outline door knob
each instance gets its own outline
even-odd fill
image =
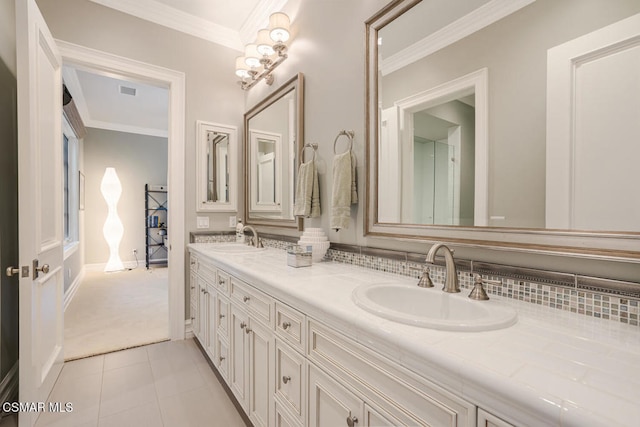
[[[21,277],[28,277],[29,275],[29,268],[28,266],[24,266],[20,268],[16,268],[12,266],[6,268],[5,273],[6,271],[6,276],[11,277],[14,275],[21,273]]]
[[[50,269],[50,268],[49,264],[44,264],[41,266],[39,266],[39,262],[37,259],[33,260],[33,278],[34,280],[38,278],[40,272],[44,273],[45,274],[49,273]]]

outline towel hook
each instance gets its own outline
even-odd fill
[[[302,161],[304,164],[304,152],[306,148],[312,148],[313,152],[313,156],[312,161],[315,161],[317,148],[318,148],[318,144],[316,143],[308,143],[304,144],[302,152]]]
[[[342,136],[347,136],[349,141],[349,146],[347,151],[351,151],[353,143],[354,134],[354,130],[341,130],[334,141],[334,154],[337,154],[336,150],[336,146],[337,142],[341,135]]]

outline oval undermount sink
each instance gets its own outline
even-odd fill
[[[353,291],[352,298],[356,305],[373,314],[394,321],[410,325],[440,330],[461,331],[485,331],[505,328],[517,323],[517,312],[497,301],[477,301],[469,299],[466,294],[458,293],[454,294],[446,293],[438,288],[423,288],[413,285],[406,285],[390,283],[361,285]]]
[[[267,249],[263,247],[259,248],[241,243],[219,243],[208,246],[204,250],[218,253],[237,254],[249,254],[264,251]]]

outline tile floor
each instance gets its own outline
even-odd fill
[[[68,362],[64,366],[49,399],[53,402],[72,402],[74,410],[69,413],[43,413],[37,422],[36,427],[53,426],[67,427],[82,426],[135,426],[224,427],[245,426],[244,422],[193,339],[181,341],[169,341]]]

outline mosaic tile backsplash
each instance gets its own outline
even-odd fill
[[[611,320],[639,327],[640,298],[612,293],[590,291],[566,284],[559,285],[500,276],[483,274],[483,278],[501,281],[500,285],[485,283],[485,291],[490,294],[553,308],[587,316]],[[369,269],[402,275],[419,279],[425,267],[424,263],[410,261],[405,259],[372,255],[330,248],[325,256],[326,260],[349,264]],[[235,235],[194,235],[192,241],[199,243],[207,243],[235,241]],[[459,269],[458,272],[460,288],[471,291],[473,285],[473,272]],[[436,285],[444,283],[445,275],[445,266],[430,266],[430,277]],[[275,238],[263,238],[264,247],[271,247],[284,250],[293,243]]]

